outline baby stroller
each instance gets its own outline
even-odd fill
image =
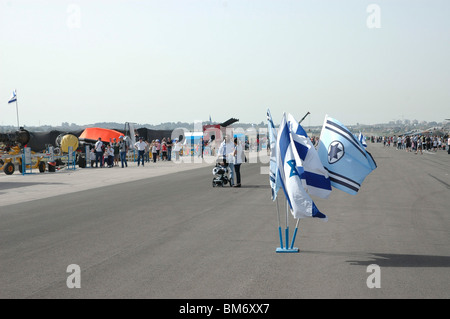
[[[212,171],[213,175],[215,176],[212,181],[212,186],[214,187],[219,186],[223,187],[224,185],[229,184],[231,187],[231,181],[229,177],[230,170],[227,165],[216,164]]]

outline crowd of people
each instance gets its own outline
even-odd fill
[[[124,139],[124,136],[120,136],[118,141],[116,138],[110,139],[109,143],[105,143],[99,138],[92,149],[90,155],[91,167],[110,167],[119,166],[119,161],[122,168],[128,167],[128,162],[127,155],[130,150],[134,149],[137,153],[137,164],[144,166],[144,163],[149,163],[151,159],[155,163],[158,161],[172,161],[172,153],[176,155],[176,160],[179,160],[179,153],[181,149],[181,144],[176,138],[173,142],[170,138],[157,139],[150,141],[144,140],[143,137],[138,137],[137,141],[133,146]]]
[[[398,150],[404,150],[407,152],[411,152],[423,154],[423,151],[436,152],[439,150],[447,150],[448,154],[450,154],[450,136],[414,135],[407,135],[403,136],[385,136],[376,138],[375,141],[379,143],[383,143],[383,147],[390,147],[391,145]]]
[[[172,140],[170,138],[156,139],[151,141],[147,141],[142,137],[136,137],[137,141],[133,146],[121,135],[117,141],[115,137],[106,143],[99,137],[91,151],[90,156],[91,167],[96,167],[96,168],[120,166],[123,168],[128,167],[128,162],[127,155],[129,151],[134,149],[137,153],[137,165],[144,167],[145,163],[161,161],[172,161],[172,153],[175,157],[175,161],[179,161],[182,148],[182,144],[178,139]],[[220,146],[217,155],[217,161],[230,168],[230,175],[231,185],[237,187],[241,187],[241,181],[240,166],[246,160],[244,150],[245,146],[236,137],[232,143],[230,136],[226,136]],[[234,177],[236,177],[236,185],[234,182]]]

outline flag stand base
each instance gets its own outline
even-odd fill
[[[282,248],[278,247],[276,250],[277,253],[298,253],[299,251],[299,249],[295,247],[293,248]]]
[[[290,243],[289,249],[287,244],[283,246],[283,241],[281,227],[279,227],[279,231],[280,247],[276,248],[276,252],[279,253],[298,253],[299,249],[296,247],[294,247],[294,244],[296,237],[298,229],[298,222],[297,225],[294,231],[294,232],[291,244]],[[289,227],[286,227],[285,232],[285,239],[286,243],[289,243]]]

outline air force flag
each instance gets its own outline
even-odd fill
[[[286,118],[286,114],[283,114],[281,124],[278,131],[276,149],[278,169],[281,185],[285,193],[286,198],[291,209],[291,212],[295,219],[309,217],[315,217],[327,220],[326,216],[320,212],[306,191],[305,191],[301,177],[304,173],[304,169],[300,163],[297,163],[295,154],[296,150],[288,122]]]
[[[318,152],[320,159],[324,167],[328,171],[332,186],[353,195],[357,194],[360,188],[361,184],[369,173],[377,167],[375,162],[370,153],[365,150],[365,148],[357,138],[343,125],[338,121],[326,115],[321,132],[320,141]]]

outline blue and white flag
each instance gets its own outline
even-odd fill
[[[12,94],[12,96],[8,102],[9,103],[11,103],[16,102],[17,98],[15,89]]]
[[[284,113],[278,132],[276,147],[278,168],[281,184],[292,213],[295,219],[309,217],[315,217],[327,220],[326,216],[320,212],[304,188],[301,176],[304,172],[303,167],[297,163],[295,154],[296,150],[288,122]]]
[[[318,154],[323,165],[329,174],[332,186],[353,195],[357,194],[363,181],[370,172],[374,170],[377,166],[370,153],[366,151],[364,147],[347,128],[338,121],[326,115],[321,133]]]
[[[308,137],[306,132],[291,114],[287,114],[287,119],[295,149],[294,155],[296,159],[297,166],[302,166],[299,171],[303,169],[303,172],[300,176],[303,182],[305,190],[307,191],[309,195],[317,196],[321,198],[328,198],[332,190],[328,173],[321,162],[318,154],[311,141]]]
[[[267,113],[268,129],[270,145],[270,168],[269,175],[270,183],[272,194],[272,200],[275,201],[280,185],[278,173],[277,160],[276,151],[277,131],[273,122],[271,114],[269,109],[267,109]]]
[[[358,138],[359,142],[366,148],[367,148],[366,138],[360,131]]]

